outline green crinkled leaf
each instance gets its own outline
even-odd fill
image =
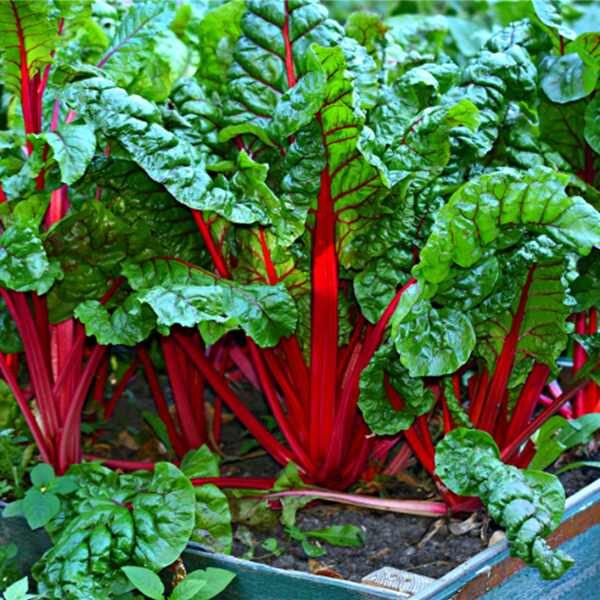
[[[193,26],[194,33],[198,38],[199,42],[198,47],[199,56],[198,67],[196,76],[208,86],[220,89],[225,87],[227,71],[233,60],[233,52],[235,44],[241,33],[240,24],[246,3],[242,0],[231,0],[207,12],[199,23]]]
[[[38,294],[45,294],[57,279],[63,275],[56,261],[49,260],[36,228],[26,225],[16,224],[7,228],[0,236],[0,285],[6,288],[21,292],[34,291]]]
[[[190,478],[207,477],[219,477],[219,457],[215,454],[205,445],[195,450],[189,451],[184,457],[181,463],[180,468],[184,474]]]
[[[284,208],[279,200],[265,182],[268,171],[268,167],[251,159],[243,150],[237,156],[237,172],[229,179],[220,174],[209,185],[205,193],[189,206],[198,210],[209,210],[217,213],[233,223],[244,224],[260,223],[264,225],[273,225],[280,230],[283,225],[282,220],[285,218],[283,214]]]
[[[94,127],[90,124],[66,124],[58,127],[56,131],[42,134],[38,137],[45,141],[53,151],[53,155],[60,169],[62,182],[70,186],[82,177],[94,155],[96,147],[96,140]]]
[[[107,245],[112,248],[115,244],[123,246],[122,232],[127,232],[126,239],[127,252],[131,257],[146,256],[174,256],[198,264],[205,265],[207,254],[193,218],[188,208],[178,203],[162,186],[155,182],[133,162],[113,156],[105,159],[94,161],[93,168],[89,169],[84,182],[92,195],[99,185],[101,189],[101,204],[113,214],[98,222],[98,227],[112,222],[110,229],[118,233],[107,238],[114,241]],[[101,230],[92,222],[90,227],[99,232],[92,237],[100,237]],[[95,252],[99,252],[96,245]]]
[[[324,101],[320,114],[320,128],[322,132],[322,143],[325,149],[330,181],[322,181],[322,186],[329,186],[330,201],[333,205],[337,216],[337,225],[336,230],[339,260],[344,267],[349,267],[361,260],[360,256],[364,249],[354,245],[354,241],[369,223],[371,215],[380,211],[388,212],[381,206],[381,200],[387,193],[387,188],[379,170],[362,154],[360,144],[360,135],[364,125],[364,116],[355,105],[355,90],[351,78],[346,73],[346,62],[341,48],[325,48],[315,47],[313,49],[327,79],[327,84]]]
[[[95,300],[88,300],[78,305],[74,311],[74,316],[84,324],[87,334],[95,337],[98,343],[103,345],[118,344],[134,346],[147,338],[156,326],[156,316],[150,307],[143,303],[137,295],[133,294],[128,296],[118,307],[112,310]]]
[[[233,539],[232,517],[227,496],[214,484],[205,484],[195,488],[196,498],[196,518],[191,540],[198,543],[212,551],[231,555]]]
[[[553,367],[567,345],[570,327],[567,321],[573,309],[573,303],[568,294],[567,268],[564,259],[559,258],[553,261],[540,261],[531,273],[530,283],[523,307],[522,320],[516,344],[511,388],[523,382],[533,361]],[[521,293],[517,293],[508,309],[483,310],[483,318],[474,317],[478,341],[478,353],[486,359],[489,369],[493,371],[501,354],[503,345],[513,326],[513,322],[521,300]],[[503,289],[510,289],[518,281],[520,290],[524,290],[528,270],[522,269],[520,273],[510,269],[505,275],[505,280],[499,284]],[[527,363],[527,370],[521,371],[520,363]]]
[[[595,88],[598,78],[599,70],[597,66],[592,66],[584,63],[577,53],[571,53],[558,57],[547,57],[541,66],[542,72],[541,86],[544,91],[551,101],[562,104],[575,101],[588,96]]]
[[[401,302],[392,319],[392,330],[391,335],[402,364],[407,368],[411,377],[436,376],[452,373],[468,360],[476,341],[475,332],[468,316],[452,308],[434,308],[428,300],[419,299],[419,286],[413,286],[403,294],[407,300],[414,302],[407,311]]]
[[[311,122],[322,105],[325,95],[326,82],[324,72],[316,67],[304,76],[295,86],[289,89],[278,98],[268,131],[272,138],[280,143],[285,143],[286,139]]]
[[[500,461],[498,448],[490,435],[483,431],[459,428],[446,435],[436,448],[436,473],[450,490],[461,495],[479,495],[493,519],[506,529],[511,555],[516,556],[538,569],[544,579],[556,579],[572,566],[573,560],[561,550],[551,550],[544,539],[560,522],[564,509],[565,495],[559,480],[553,475],[539,471],[529,470],[522,471],[512,466],[506,465]]]
[[[586,100],[565,104],[551,103],[542,95],[539,109],[540,129],[542,139],[558,152],[571,165],[573,172],[580,172],[584,170],[586,163],[584,129],[584,118],[586,111]]]
[[[159,3],[148,1],[134,2],[118,21],[108,45],[97,64],[117,86],[127,89],[128,92],[142,95],[148,99],[158,101],[166,99],[173,83],[179,74],[176,69],[178,52],[187,52],[184,46],[168,28],[174,14],[172,5],[168,3]]]
[[[83,465],[71,468],[69,474],[80,481],[72,503],[68,506],[53,528],[56,543],[35,566],[33,571],[41,592],[62,593],[69,598],[69,591],[80,586],[86,598],[106,598],[115,576],[115,570],[127,565],[144,567],[157,572],[177,559],[189,540],[194,522],[194,489],[188,478],[172,464],[158,462],[153,473],[136,473],[129,475],[119,475],[98,465]],[[60,525],[67,518],[66,526]]]
[[[117,139],[128,152],[133,160],[154,180],[163,185],[179,202],[192,206],[206,189],[209,179],[202,160],[188,141],[168,131],[160,124],[161,118],[158,108],[150,102],[139,96],[129,94],[106,78],[94,77],[71,85],[66,94],[66,101],[80,115],[108,137]]]
[[[144,222],[133,228],[107,208],[107,202],[87,201],[78,211],[73,211],[54,226],[47,236],[44,244],[49,257],[60,264],[64,277],[52,289],[49,295],[49,307],[51,319],[56,323],[70,316],[77,305],[86,300],[99,300],[109,288],[111,282],[120,275],[120,267],[124,260],[143,254],[154,241],[146,231]]]
[[[368,365],[361,374],[360,385],[360,393],[358,405],[365,421],[371,430],[378,435],[393,435],[410,427],[417,416],[427,413],[433,407],[435,400],[433,392],[425,387],[422,380],[411,378],[400,362],[392,342],[388,340],[385,345],[381,346],[375,353]],[[389,394],[393,394],[395,399],[402,402],[401,406],[394,406],[390,400]]]
[[[157,259],[136,265],[130,263],[124,266],[123,272],[136,293],[137,300],[151,306],[157,316],[158,323],[167,327],[177,324],[189,327],[199,324],[218,327],[213,336],[210,329],[200,329],[208,344],[212,343],[227,331],[241,327],[259,346],[274,346],[282,336],[289,336],[295,329],[297,318],[295,303],[282,284],[272,285],[249,284],[241,285],[233,281],[218,278],[207,271],[172,260]]]
[[[215,93],[210,93],[208,87],[191,78],[181,78],[175,83],[169,99],[176,112],[163,113],[165,124],[172,131],[183,136],[202,153],[213,151],[222,154],[226,150],[220,142],[219,137],[223,130],[219,131],[222,121],[222,108],[216,101]]]
[[[327,18],[327,9],[319,3],[296,1],[288,3],[247,0],[241,22],[241,34],[235,46],[232,63],[228,75],[228,97],[224,106],[227,124],[251,123],[267,129],[280,98],[293,83],[301,79],[309,67],[308,48],[314,43],[326,46],[338,43],[341,37],[341,26]],[[284,30],[286,29],[291,51],[286,46]]]
[[[594,245],[600,244],[600,215],[580,197],[567,195],[565,188],[569,181],[569,176],[556,173],[543,166],[523,173],[510,169],[502,169],[474,178],[460,188],[438,214],[430,236],[420,254],[421,261],[413,271],[418,277],[433,283],[439,283],[448,277],[452,263],[467,268],[476,264],[483,256],[485,251],[497,244],[502,232],[508,228],[548,235],[567,248],[586,255]]]
[[[388,27],[379,14],[363,10],[350,13],[345,23],[345,31],[346,35],[356,40],[376,61],[380,67],[383,59],[384,48],[386,44],[385,37]]]

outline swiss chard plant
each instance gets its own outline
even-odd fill
[[[4,324],[0,358],[0,371],[22,411],[43,459],[61,472],[81,458],[79,435],[80,414],[94,376],[106,352],[106,347],[87,342],[83,326],[73,319],[68,306],[59,300],[56,284],[86,275],[86,282],[106,301],[117,289],[119,281],[107,276],[101,281],[90,276],[89,262],[74,264],[73,258],[50,256],[45,247],[53,238],[51,231],[65,218],[70,209],[73,191],[69,189],[83,174],[96,149],[96,140],[92,127],[76,121],[76,114],[66,111],[60,91],[66,75],[63,67],[75,56],[70,53],[86,33],[96,33],[94,51],[99,55],[99,67],[105,67],[127,39],[127,31],[118,33],[112,47],[102,30],[90,31],[90,5],[32,1],[3,3],[0,10],[5,42],[2,49],[3,83],[13,108],[9,113],[10,130],[2,132],[3,159],[0,184],[0,288],[2,321],[10,314],[10,324]],[[27,373],[27,385],[20,385],[18,355],[22,352]],[[93,254],[88,254],[88,261],[95,265]],[[35,413],[30,406],[31,398],[35,400]]]
[[[362,410],[375,432],[390,436],[402,430],[425,467],[433,473],[433,441],[426,417],[434,405],[442,405],[446,431],[462,419],[492,433],[514,463],[525,464],[533,448],[521,448],[522,434],[544,397],[542,393],[568,340],[571,291],[578,255],[588,255],[599,239],[599,215],[577,191],[594,201],[594,195],[568,174],[568,164],[541,139],[534,120],[539,93],[534,53],[549,45],[542,32],[523,20],[494,35],[476,55],[461,65],[398,60],[398,32],[387,33],[368,16],[358,15],[343,32],[317,4],[229,4],[208,13],[202,22],[208,27],[225,15],[235,17],[222,33],[233,49],[197,70],[196,78],[177,87],[166,112],[131,95],[103,76],[74,83],[67,102],[99,131],[121,145],[126,154],[182,204],[190,208],[212,263],[201,265],[172,256],[127,263],[122,272],[133,292],[113,311],[94,302],[76,309],[91,333],[126,313],[134,320],[142,307],[152,307],[158,328],[174,327],[172,337],[202,372],[211,387],[279,462],[296,461],[309,481],[333,487],[346,487],[362,473],[369,457],[385,453],[391,441],[369,439],[357,409],[362,376]],[[204,348],[177,326],[198,326],[205,343],[215,343],[234,327],[245,331],[246,370],[264,393],[287,443],[284,448],[247,410],[207,360]],[[558,394],[545,415],[558,410],[576,393]],[[460,408],[468,395],[469,416]]]
[[[94,129],[66,107],[63,98],[66,84],[81,71],[102,72],[129,90],[163,102],[176,79],[186,70],[192,54],[168,27],[176,12],[151,3],[138,3],[131,8],[32,0],[25,2],[5,2],[0,9],[6,43],[2,49],[2,76],[4,98],[8,101],[7,130],[2,132],[2,156],[0,163],[0,374],[16,399],[44,460],[61,472],[82,458],[79,427],[82,408],[91,391],[96,400],[104,403],[104,417],[109,419],[122,392],[141,362],[160,413],[166,421],[169,414],[146,348],[138,348],[139,357],[118,381],[110,399],[104,399],[109,363],[107,346],[86,338],[84,328],[73,316],[74,308],[87,299],[107,303],[121,286],[120,265],[126,256],[176,254],[186,258],[198,258],[192,242],[178,240],[194,222],[166,196],[144,177],[135,181],[134,164],[117,161],[104,190],[98,181],[81,180],[91,162],[109,161],[110,147],[103,139],[97,140]],[[210,440],[202,411],[190,412],[190,398],[200,377],[188,367],[189,376],[176,371],[174,393],[179,410],[180,432],[169,427],[170,440],[179,457]],[[120,194],[120,177],[131,176],[129,194]],[[133,233],[129,225],[140,218],[146,224]],[[128,343],[137,333],[120,330],[121,337]],[[158,212],[149,218],[151,194]],[[145,207],[134,207],[142,195],[147,202]],[[157,228],[157,219],[163,231],[150,241]],[[110,210],[99,203],[111,199]],[[216,368],[221,370],[222,358],[218,355]],[[218,413],[214,427],[218,438]],[[174,363],[172,359],[167,365],[171,373]]]
[[[296,462],[308,481],[343,489],[358,479],[373,452],[385,452],[391,442],[371,439],[357,409],[360,376],[378,349],[387,345],[390,319],[402,295],[414,284],[409,272],[415,258],[412,240],[421,220],[413,206],[419,191],[441,174],[450,159],[451,131],[456,128],[473,133],[479,126],[478,106],[455,95],[437,103],[458,67],[431,84],[401,78],[403,68],[386,59],[385,46],[399,46],[365,16],[368,38],[361,46],[358,25],[347,34],[317,3],[248,3],[245,8],[233,1],[206,14],[199,29],[228,25],[220,34],[231,46],[223,56],[205,42],[197,50],[205,55],[194,80],[185,80],[175,87],[166,110],[130,93],[102,74],[73,83],[65,97],[68,106],[192,212],[209,261],[197,262],[175,255],[125,261],[121,268],[131,293],[113,305],[88,300],[74,311],[101,343],[123,343],[122,334],[138,328],[134,343],[149,335],[140,317],[151,309],[159,333],[169,328],[176,347],[183,349],[219,397],[279,463]],[[224,376],[208,361],[204,344],[216,345],[232,329],[243,330],[235,357],[240,370],[263,391],[286,442],[282,445],[246,408]],[[188,328],[198,326],[203,342]],[[116,330],[123,318],[131,326]],[[432,399],[417,409],[424,414]]]

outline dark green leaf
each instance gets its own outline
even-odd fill
[[[224,569],[212,567],[206,569],[193,571],[188,575],[187,579],[189,579],[206,582],[194,599],[195,600],[210,600],[220,594],[226,589],[236,576],[233,572]]]
[[[120,568],[135,587],[146,596],[155,600],[163,600],[164,586],[159,576],[149,569],[143,567],[133,566],[124,566]]]
[[[416,416],[426,413],[433,407],[435,399],[433,393],[424,386],[422,380],[411,378],[401,363],[391,340],[389,340],[378,349],[361,375],[360,388],[359,406],[366,423],[373,432],[382,435],[393,435],[411,426]],[[388,386],[402,399],[402,407],[394,407],[388,397]]]
[[[13,225],[5,230],[0,237],[0,283],[3,287],[17,291],[34,291],[38,294],[45,294],[57,278],[63,276],[57,263],[48,259],[37,230],[29,226]]]
[[[34,486],[39,488],[47,485],[56,478],[54,470],[52,466],[44,463],[40,463],[33,468],[30,474],[31,481]]]
[[[598,78],[599,71],[597,66],[592,66],[584,63],[578,54],[572,53],[557,57],[548,57],[542,65],[542,88],[550,100],[562,104],[575,101],[588,96],[595,88]]]
[[[120,344],[134,346],[147,338],[156,326],[156,318],[151,308],[142,303],[137,296],[132,295],[127,297],[123,303],[112,312],[99,302],[94,300],[85,301],[76,308],[74,312],[75,316],[85,325],[87,334],[95,337],[99,344]]]
[[[56,495],[50,492],[44,493],[36,489],[29,489],[26,493],[21,505],[24,516],[30,528],[34,530],[44,526],[60,512],[60,500]]]
[[[556,470],[555,473],[557,475],[576,469],[581,468],[595,468],[600,469],[600,461],[575,461],[577,462],[570,463]]]
[[[57,544],[35,565],[34,575],[39,583],[40,591],[61,590],[65,593],[74,586],[81,586],[81,593],[87,593],[94,598],[104,598],[114,580],[115,570],[128,565],[143,567],[155,572],[173,563],[179,556],[189,540],[194,524],[194,489],[188,478],[172,464],[158,462],[153,473],[143,472],[120,475],[97,464],[74,465],[67,474],[77,479],[79,485],[71,497],[64,501],[64,509],[50,525],[49,529]]]
[[[579,418],[568,421],[560,416],[554,416],[544,423],[539,430],[535,439],[536,447],[536,453],[530,463],[530,468],[542,470],[554,463],[567,449],[587,443],[600,427],[600,414],[587,414]]]
[[[413,304],[407,311],[401,302],[392,319],[392,336],[402,364],[407,368],[411,377],[444,375],[452,373],[467,361],[475,345],[476,338],[472,324],[466,314],[450,308],[435,309],[428,301],[418,299],[419,291],[418,286],[412,286],[404,295],[403,300],[413,297]]]
[[[232,517],[227,496],[215,485],[211,484],[195,486],[196,504],[196,519],[191,539],[212,551],[225,554],[231,554],[233,537],[232,530]]]
[[[83,176],[94,155],[96,147],[96,140],[94,128],[91,124],[67,124],[61,126],[55,131],[42,134],[38,136],[47,143],[52,150],[54,158],[58,164],[60,169],[62,182],[71,185]]]
[[[303,533],[307,536],[323,541],[335,546],[348,547],[362,547],[364,544],[364,533],[359,527],[352,525],[335,525],[318,530],[304,530]]]
[[[240,285],[233,281],[221,279],[202,269],[172,260],[160,259],[137,265],[129,264],[124,267],[124,272],[139,301],[151,306],[157,316],[159,324],[168,327],[174,324],[186,326],[201,325],[200,330],[207,343],[213,343],[228,331],[241,327],[259,346],[274,346],[282,336],[288,336],[295,330],[297,315],[294,303],[282,284],[268,286],[258,284]]]

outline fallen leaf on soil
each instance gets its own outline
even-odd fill
[[[166,453],[166,449],[158,440],[154,439],[148,439],[139,449],[139,457],[142,459],[156,461],[162,460],[162,459]]]
[[[113,446],[107,443],[102,442],[98,442],[92,445],[92,453],[99,456],[110,456],[113,450]]]
[[[449,524],[449,529],[452,534],[458,536],[463,535],[477,528],[481,527],[481,523],[478,517],[478,513],[473,513],[470,517],[463,521],[455,520],[451,520]]]
[[[436,534],[445,524],[445,519],[437,519],[432,525],[428,531],[423,537],[417,544],[417,547],[420,548],[423,546],[436,535]]]
[[[331,567],[314,559],[309,559],[308,563],[309,571],[314,574],[327,577],[339,579],[343,579],[343,576],[337,571]]]
[[[139,449],[139,445],[130,433],[124,430],[118,433],[117,439],[118,445],[131,450],[135,451]]]

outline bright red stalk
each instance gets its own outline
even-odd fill
[[[525,314],[526,307],[536,265],[532,265],[529,270],[522,290],[517,309],[512,321],[511,329],[505,338],[502,350],[497,362],[494,374],[487,389],[487,396],[485,400],[485,408],[482,413],[480,421],[476,423],[477,427],[491,433],[495,426],[503,403],[506,399],[508,381],[514,365],[516,350]]]
[[[161,344],[168,374],[175,401],[175,407],[177,411],[179,423],[185,439],[186,445],[189,449],[197,448],[204,444],[207,440],[202,438],[196,426],[195,418],[193,414],[193,410],[189,400],[186,377],[184,371],[186,364],[179,351],[181,349],[175,343],[173,339],[170,337],[161,337]],[[200,409],[204,411],[203,401],[202,397]]]
[[[175,339],[187,353],[190,358],[203,373],[206,377],[208,383],[234,413],[248,430],[280,464],[286,465],[292,458],[288,450],[267,430],[230,389],[221,374],[217,372],[204,355],[193,343],[177,332],[173,332]]]
[[[196,210],[192,210],[192,214],[206,246],[213,261],[219,275],[224,278],[231,278],[231,275],[224,258],[220,250],[214,242],[210,229],[203,216],[201,211]]]
[[[250,352],[257,370],[260,382],[270,408],[286,440],[295,454],[298,464],[305,470],[311,471],[314,470],[314,464],[309,456],[305,453],[289,423],[286,416],[283,412],[280,402],[272,382],[268,374],[262,357],[258,348],[250,338],[248,341]]]
[[[146,348],[140,345],[137,349],[137,353],[144,370],[145,374],[157,411],[167,430],[170,442],[177,456],[182,456],[186,453],[186,448],[177,431],[173,420],[169,411],[168,405],[161,387],[152,362]]]
[[[360,375],[366,367],[377,349],[381,344],[385,330],[404,292],[417,282],[412,278],[399,290],[382,315],[376,325],[369,328],[366,334],[357,359],[353,363],[341,392],[341,398],[337,414],[336,425],[331,438],[328,442],[329,450],[325,467],[326,472],[333,472],[343,461],[348,437],[351,433],[358,400]],[[313,331],[318,331],[313,325]]]
[[[584,349],[579,343],[575,342],[574,344],[573,359],[573,372],[574,376],[585,364],[586,360],[586,354]],[[574,414],[576,418],[581,416],[585,413],[584,404],[584,390],[581,390],[576,396],[573,402],[574,408]],[[575,316],[575,332],[578,334],[586,334],[586,313],[582,312]]]
[[[312,243],[311,316],[310,409],[310,449],[314,461],[325,460],[328,446],[334,427],[336,400],[336,385],[338,338],[338,261],[335,244],[335,234],[336,220],[331,193],[331,179],[327,165],[321,173],[321,184],[316,212]]]
[[[67,469],[69,465],[81,461],[80,436],[80,431],[81,412],[83,408],[91,382],[106,351],[106,347],[96,345],[92,351],[83,370],[72,398],[64,423],[59,449],[59,459],[58,464],[59,472],[62,473]]]
[[[521,391],[510,419],[510,423],[506,435],[506,439],[511,440],[515,438],[519,432],[525,427],[532,417],[539,401],[540,396],[545,386],[550,373],[550,368],[542,364],[536,363],[530,373]],[[504,440],[496,440],[501,446]]]

